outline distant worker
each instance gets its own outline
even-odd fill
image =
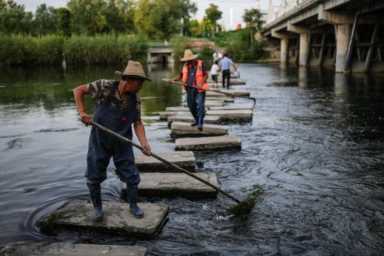
[[[222,72],[222,85],[223,89],[227,88],[228,90],[230,87],[231,68],[232,66],[237,72],[237,68],[233,61],[229,58],[227,52],[226,54],[225,52],[223,57],[219,62],[220,69]]]
[[[208,79],[208,73],[205,69],[203,61],[189,49],[186,49],[183,57],[180,61],[184,63],[180,77],[176,80],[181,80],[184,87],[187,93],[187,101],[188,107],[195,121],[190,126],[196,126],[201,132],[203,129],[205,113],[205,92],[208,88],[207,77]]]
[[[220,68],[218,64],[218,61],[215,61],[212,66],[210,72],[211,78],[214,82],[216,85],[218,82],[218,75]]]

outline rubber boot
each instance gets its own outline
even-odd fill
[[[102,207],[101,192],[101,188],[99,183],[91,183],[87,182],[87,184],[90,194],[91,201],[93,205],[94,209],[94,214],[92,218],[93,221],[96,222],[102,222],[104,217],[104,215]]]
[[[139,208],[137,204],[138,194],[138,187],[136,186],[128,185],[127,183],[127,200],[130,206],[130,211],[134,217],[138,218],[142,218],[144,217],[144,213],[142,209]]]

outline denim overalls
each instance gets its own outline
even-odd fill
[[[92,127],[89,140],[89,145],[87,157],[87,167],[86,176],[89,182],[94,183],[101,183],[107,178],[106,169],[112,156],[116,169],[116,173],[122,182],[126,183],[133,186],[137,186],[140,182],[140,178],[138,170],[134,162],[133,148],[130,144],[121,141],[113,136],[94,127]],[[94,115],[94,121],[132,140],[132,124],[136,121],[140,119],[140,112],[139,101],[136,94],[132,94],[123,95],[128,97],[126,106],[123,108],[120,100],[112,96],[109,100],[102,102],[96,105],[96,109]],[[114,82],[113,91],[117,92],[118,82]]]
[[[187,104],[192,115],[193,116],[198,127],[202,127],[204,123],[205,111],[205,92],[201,93],[199,93],[195,85],[196,81],[196,66],[192,65],[189,70],[188,77],[187,88],[186,86],[187,94]]]

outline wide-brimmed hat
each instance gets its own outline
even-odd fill
[[[180,59],[181,62],[185,62],[197,59],[198,57],[198,55],[195,55],[190,49],[186,49],[184,52],[184,54],[183,58]]]
[[[136,61],[128,61],[128,63],[124,71],[123,72],[119,71],[115,71],[115,74],[120,75],[118,76],[124,77],[140,79],[145,80],[151,80],[145,73],[144,69],[141,63]]]

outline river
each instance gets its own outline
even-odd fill
[[[88,237],[76,234],[63,234],[53,239],[57,241],[90,242],[108,244],[134,244],[146,246],[150,255],[368,255],[384,255],[384,75],[347,76],[326,71],[285,70],[273,65],[242,64],[240,68],[241,78],[247,80],[247,88],[257,100],[253,121],[247,124],[230,125],[230,132],[240,137],[243,145],[241,152],[225,152],[197,154],[198,160],[204,163],[203,170],[217,173],[222,189],[244,198],[257,184],[265,190],[247,219],[234,219],[227,215],[225,209],[232,203],[221,196],[216,200],[161,199],[151,198],[153,202],[164,202],[170,206],[169,220],[156,240],[144,241],[129,241],[122,237],[96,236]],[[87,198],[84,176],[89,128],[79,123],[71,92],[76,85],[102,78],[113,78],[113,68],[94,67],[63,72],[53,69],[26,70],[22,69],[0,70],[0,244],[22,240],[54,240],[38,231],[35,225],[37,219],[62,202],[71,198]],[[180,89],[161,83],[160,78],[170,74],[166,71],[154,71],[151,75],[155,80],[146,86],[141,94],[143,101],[143,116],[181,103]],[[153,122],[146,127],[154,152],[172,150],[173,146],[168,139],[169,131],[164,123]],[[119,179],[110,171],[108,180],[103,183],[104,199],[113,200],[119,197]],[[236,104],[247,104],[246,99],[238,99]],[[88,109],[93,104],[88,101]]]

